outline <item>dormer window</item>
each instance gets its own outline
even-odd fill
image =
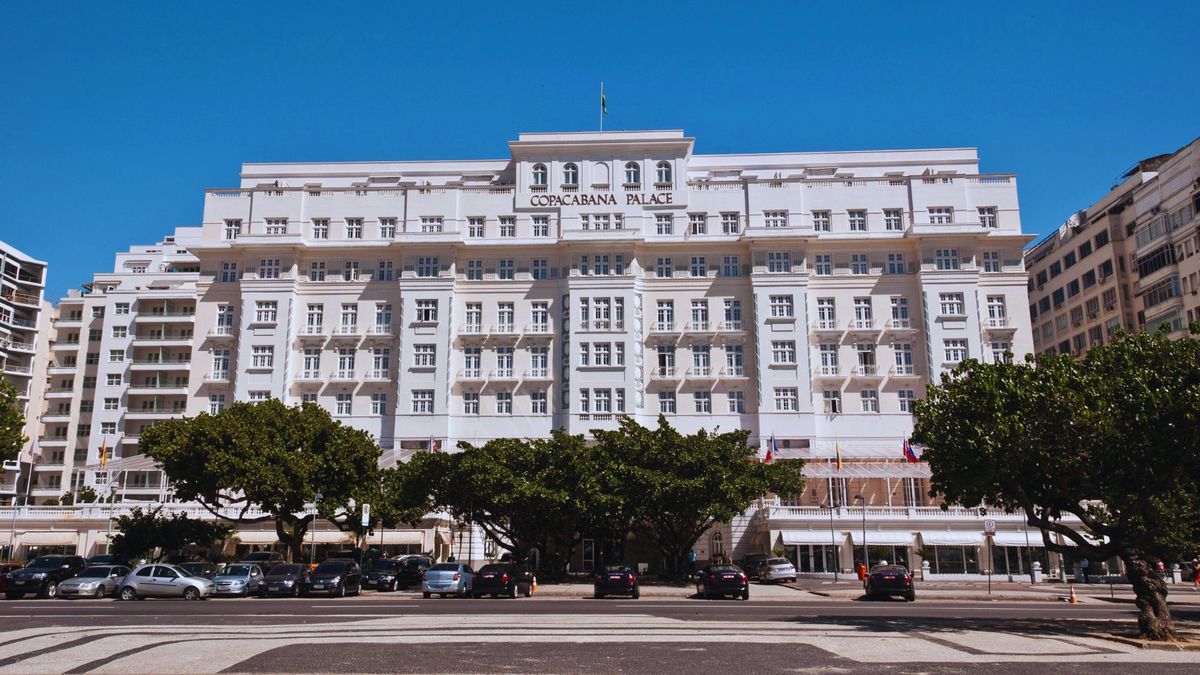
[[[535,164],[532,170],[532,185],[538,187],[544,187],[548,185],[548,173],[545,164]]]
[[[670,163],[665,161],[659,161],[656,166],[656,184],[659,186],[669,186],[672,181],[672,171]]]
[[[579,171],[577,165],[574,163],[567,163],[563,169],[563,185],[576,186],[579,184]]]
[[[625,164],[625,184],[630,185],[637,185],[641,183],[640,174],[640,169],[637,163],[632,161]]]

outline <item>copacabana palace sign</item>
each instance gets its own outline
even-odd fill
[[[575,193],[562,195],[546,194],[535,194],[530,196],[530,205],[534,207],[591,206],[615,206],[619,204],[615,195],[611,193]],[[660,193],[625,193],[626,205],[668,205],[673,203],[673,195],[669,191]]]

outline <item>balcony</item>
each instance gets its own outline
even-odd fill
[[[685,328],[685,332],[691,334],[707,334],[717,332],[718,328],[718,322],[702,321],[693,321],[688,323]]]
[[[357,377],[355,371],[351,369],[347,370],[336,370],[331,373],[330,378],[331,381],[338,381],[342,382],[351,381],[356,381]]]
[[[483,379],[482,371],[477,368],[461,369],[458,374],[457,379],[464,381],[482,381]]]
[[[158,384],[131,384],[128,389],[127,393],[131,395],[185,395],[189,392],[187,383],[160,383]]]
[[[79,348],[80,344],[78,340],[71,341],[63,340],[57,340],[51,346],[51,350],[76,350]],[[9,343],[13,345],[18,343]],[[19,344],[25,344],[24,342]],[[28,351],[32,351],[32,349]]]
[[[891,376],[895,378],[911,378],[920,377],[916,374],[914,365],[897,365],[892,367],[891,372]]]
[[[37,308],[40,304],[40,297],[35,294],[24,293],[4,288],[4,292],[0,292],[0,296],[13,303]]]
[[[234,326],[219,325],[213,327],[207,332],[207,336],[211,338],[230,338],[234,336]]]
[[[651,369],[650,376],[650,380],[667,381],[676,381],[682,379],[683,373],[681,368],[666,366],[660,366]]]
[[[228,371],[214,371],[208,373],[203,376],[203,381],[209,383],[229,383],[229,375]]]
[[[1007,333],[1016,332],[1016,327],[1010,321],[1009,317],[991,317],[984,320],[984,327],[986,331],[998,333]]]
[[[35,343],[31,342],[8,340],[0,338],[0,349],[6,349],[10,351],[14,351],[28,353],[36,353],[36,348]],[[78,347],[78,341],[73,344]]]
[[[186,410],[182,407],[148,407],[150,408],[131,409],[126,412],[125,417],[126,420],[154,420],[169,419],[183,415]]]
[[[147,359],[135,359],[130,362],[132,370],[144,371],[151,370],[189,370],[191,366],[191,360],[169,360]]]
[[[511,323],[502,323],[491,326],[490,333],[493,336],[514,336],[518,334],[515,324]]]
[[[517,379],[514,369],[510,368],[498,368],[489,372],[489,380],[494,381],[516,381]]]
[[[879,330],[874,324],[873,319],[867,319],[857,318],[850,321],[848,328],[849,332],[857,334],[873,333]]]
[[[193,339],[192,333],[152,333],[148,335],[140,335],[136,334],[132,336],[132,343],[137,346],[190,346]]]
[[[727,366],[721,369],[720,374],[721,379],[743,379],[747,378],[744,366]]]
[[[458,328],[459,335],[472,336],[482,336],[483,332],[481,324],[468,323],[463,325]]]
[[[839,334],[843,331],[838,326],[836,319],[817,319],[812,326],[812,332],[816,334],[825,334],[830,335]]]
[[[595,319],[593,320],[582,320],[579,325],[579,330],[583,332],[609,332],[613,331],[624,332],[624,321],[614,321],[607,319]]]
[[[23,376],[32,376],[32,367],[13,363],[6,363],[3,367],[3,372],[7,374]]]
[[[374,324],[368,328],[368,336],[374,337],[389,338],[394,336],[392,325],[388,324]]]
[[[535,368],[525,371],[523,380],[541,381],[551,380],[551,376],[548,368]]]
[[[549,336],[553,334],[550,326],[548,323],[534,323],[526,326],[524,332],[528,335],[544,335]]]
[[[888,320],[885,326],[885,331],[893,333],[910,333],[916,330],[913,326],[911,320],[907,318],[893,318]]]
[[[194,312],[152,312],[148,313],[139,313],[133,317],[134,323],[178,323],[176,322],[188,323],[193,322],[195,318]]]
[[[366,372],[364,379],[368,381],[386,381],[390,380],[390,372],[386,369],[373,369]]]
[[[297,375],[296,380],[298,382],[319,382],[322,380],[319,370],[303,370]]]
[[[723,332],[744,332],[745,330],[743,322],[739,320],[733,321],[726,320],[720,323],[720,330]]]
[[[356,338],[362,335],[359,326],[356,324],[341,324],[334,327],[334,338]]]
[[[715,379],[715,373],[714,369],[708,366],[693,366],[688,371],[686,377],[689,380],[711,380]]]
[[[874,379],[883,377],[884,372],[882,368],[875,364],[857,364],[852,371],[852,376],[856,379]]]
[[[842,379],[844,376],[839,365],[821,365],[814,369],[814,378],[819,379]]]
[[[682,331],[679,325],[671,321],[658,321],[651,324],[651,334],[663,335],[680,334]]]
[[[65,447],[68,443],[69,439],[65,436],[45,436],[38,439],[38,444],[43,447]]]

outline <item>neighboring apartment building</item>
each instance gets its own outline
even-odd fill
[[[47,267],[45,262],[35,259],[0,241],[0,376],[16,388],[26,419],[24,434],[31,439],[24,447],[17,461],[5,464],[0,474],[0,501],[11,503],[25,488],[23,476],[28,476],[26,468],[35,448],[34,441],[38,423],[37,416],[42,394],[50,306],[43,298]]]
[[[140,431],[160,420],[184,414],[190,377],[198,263],[187,247],[198,238],[199,228],[178,228],[174,235],[153,246],[137,246],[117,255],[113,272],[96,274],[82,292],[73,291],[57,305],[50,344],[50,360],[39,444],[43,453],[36,464],[32,496],[42,502],[90,484],[103,494],[108,470],[119,478],[118,494],[125,499],[158,500],[168,497],[162,475],[148,458],[138,456],[137,440]],[[107,448],[106,472],[88,471],[99,467],[101,447]]]
[[[1200,302],[1195,298],[1200,287],[1200,237],[1194,224],[1200,204],[1200,139],[1178,151],[1142,160],[1122,176],[1123,181],[1093,205],[1071,216],[1066,223],[1025,253],[1034,344],[1037,353],[1081,355],[1092,347],[1111,341],[1117,331],[1156,330],[1161,323],[1169,323],[1175,336],[1183,336],[1188,322],[1200,319]]]

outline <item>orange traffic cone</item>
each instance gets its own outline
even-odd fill
[[[534,576],[532,582],[532,587],[531,592],[535,594],[538,590],[538,586],[536,576]]]
[[[1069,604],[1078,604],[1078,600],[1075,591],[1074,585],[1071,585],[1070,591]]]

